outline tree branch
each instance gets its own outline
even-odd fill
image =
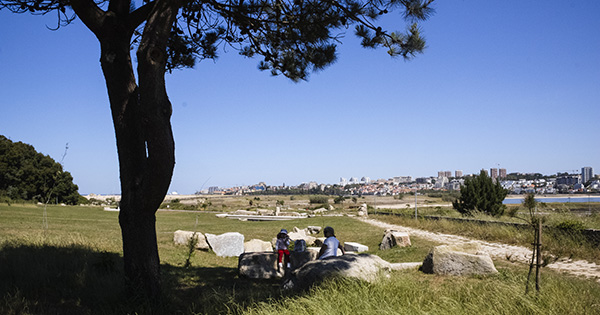
[[[154,7],[155,3],[155,1],[154,1],[147,3],[130,13],[129,19],[128,22],[128,28],[133,31],[134,30],[145,21],[148,19],[150,13]]]
[[[71,6],[73,10],[86,26],[98,37],[103,23],[102,23],[107,13],[100,9],[93,0],[71,0]]]
[[[110,0],[109,2],[108,11],[113,12],[117,15],[117,16],[122,17],[129,14],[131,2],[131,0]]]

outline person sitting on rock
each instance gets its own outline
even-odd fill
[[[337,256],[337,252],[338,248],[341,250],[342,254],[345,254],[345,250],[339,241],[335,236],[333,227],[326,226],[324,230],[324,235],[326,238],[319,252],[318,259],[320,260],[324,259],[328,257],[333,257]]]
[[[290,253],[288,249],[290,243],[290,239],[288,233],[286,229],[281,229],[281,231],[277,234],[276,249],[278,253],[278,264],[279,270],[283,269],[283,263],[282,261],[285,256],[286,267],[289,269],[290,267]]]

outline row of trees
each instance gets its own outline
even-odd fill
[[[80,197],[78,190],[78,186],[73,183],[73,178],[69,172],[63,170],[62,165],[54,160],[50,157],[37,152],[33,146],[20,142],[13,142],[0,134],[0,196],[14,200],[30,200],[42,202],[54,202],[74,205],[79,203]]]
[[[328,195],[345,195],[345,188],[337,185],[329,186],[323,188],[317,187],[309,189],[287,187],[279,189],[273,190],[269,189],[262,191],[260,191],[249,193],[249,195]]]

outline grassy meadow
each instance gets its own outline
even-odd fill
[[[446,277],[423,274],[415,270],[394,272],[375,283],[338,279],[332,279],[306,292],[292,293],[280,291],[278,280],[250,280],[237,277],[237,258],[216,257],[212,252],[195,251],[189,258],[187,247],[173,245],[173,232],[178,229],[217,234],[234,231],[244,234],[246,239],[271,240],[281,228],[305,227],[309,225],[333,226],[340,241],[355,241],[369,246],[371,252],[390,262],[421,262],[434,243],[412,237],[413,247],[379,251],[378,246],[384,231],[346,216],[328,217],[319,216],[307,219],[273,222],[249,222],[218,218],[211,212],[158,211],[156,224],[163,282],[164,299],[152,303],[128,299],[123,291],[123,280],[121,240],[117,212],[104,211],[101,207],[85,207],[47,206],[47,230],[44,226],[44,206],[26,204],[0,205],[0,314],[358,314],[600,314],[600,283],[560,274],[544,269],[542,275],[542,292],[524,295],[527,266],[504,261],[495,261],[499,274],[485,277]],[[192,265],[184,267],[188,257]]]

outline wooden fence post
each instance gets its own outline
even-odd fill
[[[539,294],[540,288],[540,271],[542,263],[541,260],[541,244],[542,224],[541,220],[542,219],[538,220],[538,227],[537,236],[538,234],[536,248],[537,255],[536,260],[537,258],[536,265],[536,290]]]

